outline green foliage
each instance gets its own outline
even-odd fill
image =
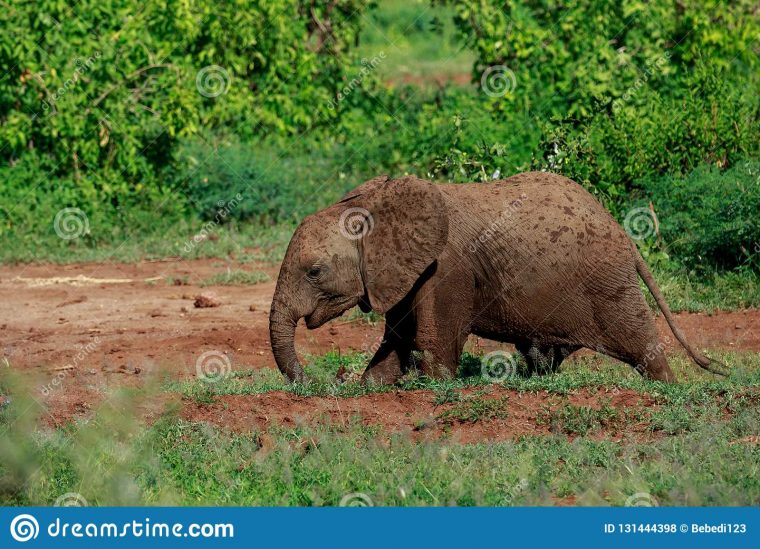
[[[207,286],[230,285],[253,285],[270,280],[269,274],[259,271],[254,271],[232,270],[228,268],[226,272],[216,274],[204,280],[199,284],[203,287]]]
[[[0,238],[6,243],[0,251],[0,261],[44,259],[54,257],[65,259],[72,252],[80,256],[99,253],[105,255],[126,244],[125,248],[135,246],[134,238],[147,239],[152,235],[163,233],[169,229],[180,230],[187,227],[187,205],[184,197],[158,184],[155,178],[149,176],[127,190],[123,190],[123,180],[113,172],[89,172],[78,177],[70,176],[55,178],[46,172],[47,162],[35,154],[29,154],[14,165],[0,167]],[[81,224],[81,231],[74,232],[79,236],[70,239],[60,238],[55,228],[66,230],[66,223],[56,223],[56,216],[65,208],[77,208],[80,212],[72,222]]]
[[[662,238],[670,254],[686,265],[703,271],[715,267],[727,269],[743,266],[760,268],[760,223],[757,216],[760,211],[760,162],[744,160],[724,171],[710,166],[703,166],[684,177],[654,177],[639,181],[644,197],[654,205]]]
[[[349,181],[340,164],[343,151],[339,145],[319,147],[314,139],[304,143],[280,142],[273,139],[242,143],[234,139],[218,138],[187,141],[178,146],[170,173],[172,189],[186,197],[192,208],[203,219],[223,224],[232,220],[255,221],[266,224],[300,221],[305,216],[335,200],[360,180]]]
[[[469,396],[456,401],[452,407],[445,410],[438,414],[437,418],[445,424],[458,423],[471,423],[496,419],[502,419],[507,417],[509,404],[507,397],[495,399],[486,399],[473,396]]]
[[[245,3],[148,3],[136,11],[127,0],[87,1],[75,11],[53,2],[13,5],[0,16],[10,31],[0,38],[0,60],[11,68],[0,83],[0,152],[9,162],[0,169],[0,235],[11,243],[0,256],[4,260],[103,258],[116,251],[121,257],[225,255],[260,233],[283,235],[308,214],[332,202],[357,183],[381,173],[417,175],[447,181],[488,181],[532,168],[561,172],[583,183],[622,220],[633,197],[652,200],[661,219],[666,248],[648,241],[641,247],[648,261],[669,274],[682,262],[709,281],[711,267],[758,269],[752,199],[735,208],[735,223],[672,222],[698,196],[711,196],[703,186],[683,203],[668,188],[668,176],[682,180],[695,170],[730,169],[760,154],[760,102],[757,57],[747,38],[756,35],[759,20],[747,0],[723,7],[706,0],[680,7],[664,0],[611,4],[587,0],[566,5],[547,0],[524,0],[508,3],[463,1],[371,4],[351,1],[312,3],[314,11],[295,19],[285,15],[306,12],[303,2]],[[501,63],[514,70],[516,86],[502,95],[453,85],[419,88],[382,82],[405,74],[406,63],[441,63],[440,71],[459,70],[445,63],[463,45],[477,56],[472,79],[479,85],[484,68]],[[61,208],[79,207],[88,217],[90,231],[75,240],[58,239],[51,223]],[[757,302],[752,285],[740,292],[744,274],[733,280],[729,303]],[[228,79],[204,81],[200,70],[213,64],[225,69]],[[369,70],[366,62],[382,52],[387,56]],[[681,237],[695,230],[699,235],[686,246]],[[452,36],[452,13],[461,41]],[[677,184],[685,200],[689,183]],[[705,216],[719,206],[703,207]]]
[[[423,86],[431,86],[451,80],[461,80],[462,75],[468,76],[474,60],[474,54],[458,40],[453,19],[453,9],[446,6],[431,6],[429,0],[384,0],[366,15],[356,53],[363,59],[370,59],[382,51],[386,55],[377,70],[381,78],[394,84],[407,83]]]
[[[548,425],[552,432],[557,433],[586,435],[605,426],[609,426],[623,419],[619,411],[607,403],[603,404],[601,408],[597,409],[589,406],[579,406],[566,403],[555,409],[544,408],[537,419],[537,423]]]
[[[526,113],[541,130],[541,143],[535,152],[533,167],[562,172],[612,199],[612,207],[638,178],[654,174],[686,173],[705,161],[723,167],[740,156],[758,151],[760,100],[751,90],[757,88],[760,63],[757,51],[748,46],[760,30],[754,2],[745,0],[727,6],[712,0],[683,3],[660,0],[645,3],[636,0],[614,3],[585,0],[566,5],[552,0],[526,0],[507,2],[463,0],[439,1],[456,9],[456,21],[463,38],[479,55],[473,70],[473,80],[481,85],[489,113],[508,126],[518,113]],[[506,67],[495,73],[505,78],[489,80],[488,67]]]
[[[505,65],[515,73],[517,88],[494,102],[500,110],[511,110],[517,105],[541,113],[545,118],[583,118],[595,112],[599,102],[606,103],[621,99],[645,103],[636,96],[640,88],[647,87],[660,91],[674,89],[673,81],[687,75],[701,58],[722,69],[737,68],[747,75],[760,65],[756,53],[746,46],[757,36],[760,26],[753,0],[742,0],[729,5],[711,0],[699,0],[687,3],[675,3],[669,0],[608,2],[589,0],[567,3],[554,0],[519,0],[511,2],[472,0],[439,0],[443,4],[452,4],[456,11],[456,23],[465,42],[477,52],[478,60],[474,68],[474,79],[480,81],[482,72],[489,66]]]
[[[125,177],[119,192],[129,190],[141,175],[148,174],[165,163],[177,138],[196,134],[200,128],[233,127],[239,135],[250,138],[266,131],[294,133],[336,117],[329,103],[350,68],[345,55],[359,32],[359,21],[367,3],[356,0],[305,3],[298,0],[210,2],[206,0],[178,1],[147,1],[138,5],[126,0],[86,0],[73,7],[51,0],[32,3],[11,3],[0,13],[0,65],[9,69],[0,83],[0,151],[13,160],[31,149],[51,158],[57,174],[77,174],[111,168]]]
[[[645,86],[637,92],[638,103],[617,101],[609,111],[604,110],[580,119],[543,122],[544,133],[540,147],[542,158],[537,158],[535,166],[558,171],[612,198],[608,205],[614,208],[641,178],[667,174],[687,174],[704,163],[725,169],[748,155],[757,155],[760,130],[760,100],[756,94],[746,94],[747,82],[718,69],[700,64],[693,73],[685,76],[681,82],[673,81],[673,87],[682,91],[679,95],[659,92]]]

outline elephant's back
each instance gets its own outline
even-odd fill
[[[475,306],[482,311],[479,321],[488,326],[509,326],[513,334],[529,336],[540,326],[543,332],[561,337],[567,327],[567,319],[592,316],[597,300],[612,299],[638,288],[632,244],[624,230],[594,197],[574,181],[561,176],[540,172],[531,172],[484,184],[444,185],[442,189],[450,210],[449,241],[455,243],[458,259],[474,268],[475,278],[484,296]]]
[[[537,250],[545,251],[556,246],[563,248],[568,255],[573,248],[591,246],[614,255],[622,249],[628,250],[630,241],[622,228],[603,206],[583,187],[570,179],[560,175],[543,172],[527,172],[489,183],[452,184],[441,185],[442,191],[454,208],[459,204],[463,206],[460,210],[479,218],[482,229],[494,230],[508,240],[519,235],[520,240],[533,245]],[[471,219],[467,224],[472,225]]]

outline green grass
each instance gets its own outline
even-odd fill
[[[622,411],[603,405],[598,409],[566,403],[536,418],[537,424],[550,425],[553,435],[459,446],[446,437],[421,442],[356,421],[338,425],[325,421],[312,426],[270,427],[266,433],[230,431],[179,417],[175,404],[168,404],[158,419],[147,426],[137,419],[148,401],[176,391],[203,407],[215,402],[220,394],[254,394],[280,389],[303,395],[328,393],[336,398],[376,392],[429,388],[431,404],[450,404],[438,420],[444,423],[469,423],[500,419],[510,412],[509,399],[484,399],[478,390],[462,395],[459,388],[485,386],[485,380],[473,376],[446,381],[410,379],[399,387],[332,386],[328,380],[340,366],[358,370],[366,357],[333,354],[311,358],[309,369],[322,381],[312,386],[288,387],[274,370],[240,372],[218,383],[172,382],[108,394],[110,400],[85,418],[54,430],[36,427],[37,418],[43,411],[6,369],[0,379],[0,393],[12,395],[12,403],[0,409],[0,503],[13,505],[50,504],[63,493],[77,492],[92,504],[271,505],[337,505],[346,494],[361,492],[378,505],[550,505],[564,498],[581,505],[623,505],[632,494],[648,493],[662,505],[752,505],[760,499],[760,445],[743,442],[760,433],[760,354],[723,355],[734,373],[727,380],[705,375],[680,357],[671,361],[683,382],[672,386],[643,380],[627,368],[606,359],[591,359],[568,365],[560,374],[526,379],[511,378],[503,385],[523,392],[548,391],[561,399],[580,388],[593,392],[627,387],[654,397],[657,407]],[[602,426],[623,429],[629,423],[645,424],[654,438],[644,442],[632,436],[613,441],[597,436]],[[478,359],[465,355],[463,363]]]
[[[201,287],[211,286],[228,285],[254,285],[263,282],[269,281],[270,277],[265,273],[258,271],[231,270],[228,268],[226,272],[216,274],[200,282]]]
[[[543,391],[564,395],[581,388],[608,389],[627,389],[652,394],[667,401],[693,398],[693,391],[700,389],[709,399],[712,394],[723,391],[731,394],[742,391],[746,386],[755,387],[760,386],[760,355],[751,353],[712,353],[711,355],[730,366],[730,377],[724,378],[705,372],[682,354],[669,357],[670,364],[681,384],[664,384],[644,379],[627,365],[598,355],[585,357],[564,363],[560,374],[525,378],[517,376],[507,378],[502,384],[505,388],[528,392]],[[314,380],[307,384],[290,384],[274,369],[235,370],[227,377],[211,385],[192,380],[167,382],[165,388],[191,398],[199,388],[214,395],[254,395],[274,391],[285,391],[301,396],[328,396],[341,398],[367,395],[391,391],[423,389],[433,391],[439,399],[457,399],[453,393],[462,389],[488,386],[490,381],[480,376],[479,357],[468,353],[463,353],[458,377],[450,380],[429,379],[411,372],[395,386],[370,385],[366,386],[357,382],[339,383],[335,381],[335,376],[341,366],[351,372],[362,372],[370,356],[360,353],[347,355],[331,352],[324,355],[307,357],[306,371]]]
[[[157,227],[137,233],[126,233],[120,236],[109,236],[107,240],[94,241],[84,237],[66,241],[60,239],[55,234],[39,233],[32,235],[35,245],[23,246],[10,245],[0,249],[0,263],[32,263],[46,262],[62,264],[84,262],[135,262],[143,260],[175,258],[181,260],[203,258],[241,258],[242,262],[276,263],[280,261],[295,228],[293,225],[284,224],[271,226],[252,223],[231,224],[215,227],[212,238],[197,242],[193,239],[203,225],[200,221],[196,223],[183,222],[167,227]]]
[[[652,271],[672,311],[709,312],[720,310],[731,310],[760,307],[760,274],[749,270],[715,272],[699,276],[684,269],[676,269],[672,267],[662,267]],[[645,294],[654,308],[654,303],[646,289]]]
[[[606,426],[610,426],[626,418],[621,416],[617,409],[606,403],[598,410],[589,406],[579,406],[566,403],[556,410],[544,409],[536,420],[540,424],[548,425],[553,433],[575,434],[586,435],[590,432],[594,432]]]
[[[458,422],[463,423],[473,423],[484,420],[501,419],[506,418],[508,414],[508,397],[496,399],[483,399],[476,396],[468,396],[456,402],[454,406],[438,414],[437,418],[443,421],[444,425]]]

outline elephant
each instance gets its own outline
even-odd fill
[[[583,346],[629,364],[647,378],[668,382],[676,381],[659,342],[653,315],[638,284],[639,276],[647,286],[674,335],[694,362],[709,371],[723,373],[713,362],[692,348],[680,331],[663,296],[634,242],[604,207],[582,186],[563,176],[545,172],[527,172],[489,183],[437,184],[410,175],[396,179],[381,175],[360,185],[336,203],[304,219],[292,237],[281,266],[270,311],[270,341],[278,369],[293,383],[309,380],[297,358],[294,341],[296,325],[302,317],[308,329],[314,329],[356,306],[386,316],[383,339],[362,375],[362,383],[393,384],[414,367],[434,379],[455,377],[463,347],[470,334],[515,346],[523,354],[530,372],[556,371],[563,359]]]

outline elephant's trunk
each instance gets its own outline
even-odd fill
[[[292,382],[304,382],[308,379],[298,360],[295,349],[295,330],[299,315],[278,297],[279,287],[275,294],[270,313],[270,339],[275,360],[281,372]]]

